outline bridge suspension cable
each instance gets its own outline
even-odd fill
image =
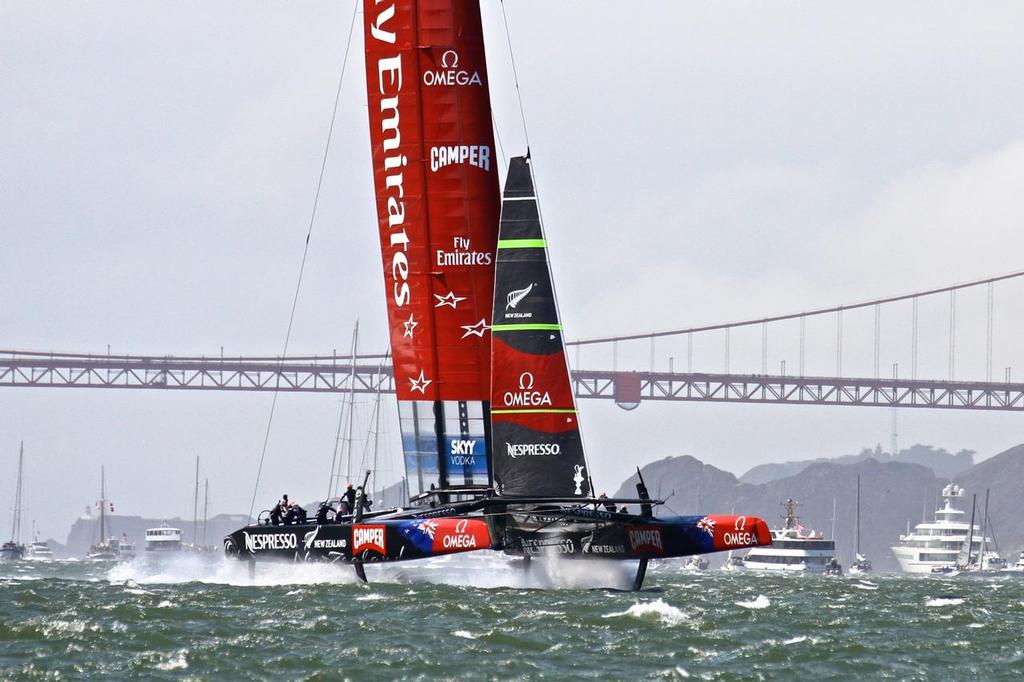
[[[815,309],[794,313],[686,328],[615,336],[599,337],[571,341],[567,341],[567,345],[574,346],[592,345],[637,340],[647,340],[657,338],[736,328],[811,317],[853,310],[907,300],[914,300],[916,313],[916,301],[920,298],[949,292],[952,298],[957,291],[983,285],[991,285],[997,282],[1024,277],[1024,270],[1011,273],[907,294],[903,294],[854,303]],[[838,333],[841,337],[841,321]],[[837,343],[841,345],[841,338]]]

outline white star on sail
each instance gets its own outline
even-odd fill
[[[419,323],[414,320],[414,315],[411,313],[409,319],[403,323],[404,327],[403,338],[413,338],[414,334],[414,329]]]
[[[465,332],[462,338],[464,339],[472,335],[472,336],[483,337],[484,333],[490,327],[486,323],[486,319],[482,319],[474,325],[465,325],[460,327],[465,330]]]
[[[438,302],[435,304],[435,308],[446,306],[450,306],[453,310],[457,308],[457,303],[467,299],[464,297],[457,297],[451,290],[447,295],[443,296],[434,293],[434,295]]]
[[[411,385],[410,391],[419,391],[420,393],[425,395],[425,390],[428,385],[432,383],[432,380],[426,379],[422,369],[418,378],[409,378]]]

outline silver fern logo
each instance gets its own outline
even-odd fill
[[[515,309],[520,302],[529,294],[535,285],[531,283],[528,287],[521,289],[511,291],[507,296],[506,310]]]

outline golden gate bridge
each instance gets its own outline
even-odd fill
[[[936,408],[968,410],[1024,411],[1024,383],[1012,381],[1012,366],[1004,366],[997,377],[993,372],[997,289],[1024,276],[1023,271],[918,292],[782,315],[688,328],[568,341],[575,354],[571,373],[577,398],[613,400],[623,409],[634,409],[645,401],[668,401]],[[393,393],[395,381],[385,354],[237,357],[126,355],[0,350],[0,386],[22,387],[245,391],[324,393]],[[921,303],[948,297],[948,307],[941,324],[948,333],[943,351],[949,365],[929,376],[919,376],[922,328],[926,326]],[[851,341],[848,318],[857,311],[868,312],[873,372],[848,372]],[[760,338],[760,368],[736,371],[734,336],[753,329]],[[981,376],[958,377],[958,363],[966,353],[956,340],[971,330],[984,348]],[[958,322],[959,297],[970,289],[984,294],[983,330]],[[611,355],[611,369],[583,369],[582,352],[597,349]],[[819,360],[825,349],[831,357],[829,371],[808,372],[812,350]],[[719,349],[698,359],[705,367],[694,365],[694,348],[699,342]],[[896,361],[882,373],[883,359],[899,356],[910,359],[903,377]],[[808,323],[830,327],[827,343],[810,335]],[[898,308],[897,321],[888,325],[904,333],[885,332],[883,311]],[[769,368],[770,347],[772,358],[790,353],[789,373],[786,358]],[[931,333],[925,347],[934,350],[936,336]],[[676,370],[677,354],[686,369]]]

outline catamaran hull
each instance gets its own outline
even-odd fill
[[[596,517],[594,521],[549,517],[540,512],[518,516],[504,530],[502,548],[506,554],[529,557],[555,555],[569,558],[644,559],[662,559],[741,549],[771,544],[771,535],[766,523],[758,518],[738,516],[718,515],[657,518],[599,512],[589,512]]]
[[[515,514],[501,522],[471,517],[383,520],[354,524],[251,525],[229,534],[224,541],[225,553],[231,557],[255,561],[272,559],[302,562],[359,563],[413,560],[484,549],[501,550],[510,555],[528,557],[559,555],[570,558],[641,559],[661,559],[768,545],[771,541],[767,524],[759,518],[736,516],[702,516],[657,518],[592,511],[593,519],[585,518],[587,510],[576,510],[570,519],[556,512]]]
[[[272,559],[304,562],[363,563],[420,559],[462,552],[494,548],[491,531],[483,518],[466,518],[379,520],[364,523],[276,525],[250,525],[224,537],[225,554],[231,557],[255,561]]]

